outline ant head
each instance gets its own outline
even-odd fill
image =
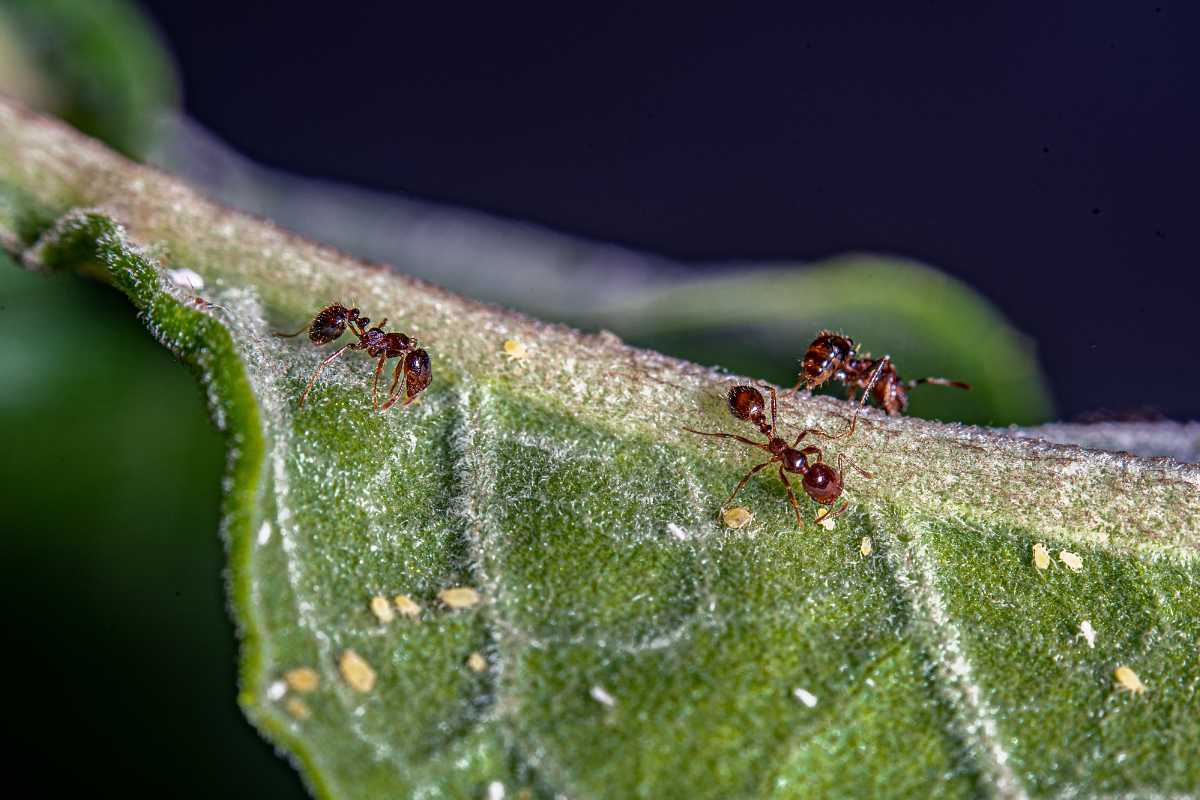
[[[834,468],[823,462],[816,462],[807,468],[803,480],[803,487],[808,496],[815,501],[823,505],[832,505],[842,493],[843,489],[841,477]]]
[[[357,309],[348,310],[342,305],[336,303],[328,306],[321,310],[314,319],[309,328],[309,338],[314,344],[321,345],[331,342],[338,338],[345,332],[348,322],[357,317]]]
[[[423,349],[418,349],[410,352],[404,357],[404,366],[406,390],[406,398],[403,405],[411,403],[416,396],[428,386],[432,378],[431,363],[428,353]]]
[[[827,331],[822,331],[810,345],[802,361],[803,379],[808,389],[815,388],[833,376],[853,354],[855,345],[852,339]]]
[[[765,406],[765,401],[762,394],[754,387],[743,385],[731,387],[727,395],[727,402],[731,413],[736,417],[743,420],[753,420],[763,417]]]

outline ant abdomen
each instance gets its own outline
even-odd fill
[[[358,309],[348,309],[341,305],[336,303],[325,307],[315,316],[309,328],[308,334],[310,339],[314,344],[321,345],[327,344],[339,338],[345,331],[349,322],[357,319]]]
[[[834,468],[823,462],[816,462],[809,466],[803,477],[803,487],[807,495],[813,500],[823,505],[832,505],[842,494],[842,478]]]
[[[405,405],[411,402],[413,398],[427,387],[431,381],[432,375],[430,357],[424,349],[418,349],[407,354],[404,360],[406,391]]]
[[[854,342],[847,337],[828,331],[821,331],[810,345],[802,360],[802,379],[809,389],[815,388],[835,375],[854,354]]]
[[[739,385],[731,388],[727,395],[727,400],[731,413],[736,417],[743,420],[756,420],[763,417],[765,410],[765,401],[763,395],[756,389],[750,386]]]

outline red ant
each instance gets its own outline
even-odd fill
[[[777,436],[777,395],[774,386],[767,386],[771,399],[771,423],[766,420],[764,398],[760,391],[752,386],[739,385],[731,388],[726,397],[730,412],[739,419],[752,422],[768,440],[764,443],[730,433],[700,431],[684,426],[684,430],[701,435],[733,439],[770,453],[770,459],[751,468],[724,502],[722,508],[733,500],[754,474],[772,464],[779,462],[778,476],[786,489],[789,501],[795,513],[798,526],[803,526],[800,508],[787,473],[802,475],[802,488],[810,498],[823,506],[832,507],[842,495],[845,473],[840,464],[844,457],[839,453],[838,469],[823,462],[823,450],[815,445],[795,449],[806,435],[813,434],[832,440],[845,439],[853,434],[859,414],[865,404],[866,394],[856,410],[846,431],[836,436],[816,428],[803,429],[790,445],[782,438]],[[817,521],[835,518],[847,510],[848,502],[844,500],[837,510],[827,510]],[[889,361],[885,355],[876,368],[867,390],[879,379]],[[850,466],[868,479],[874,476],[850,462]],[[809,464],[809,455],[814,457],[813,463]]]
[[[322,309],[307,328],[309,339],[317,346],[328,344],[339,338],[348,329],[359,339],[343,346],[324,359],[315,370],[299,400],[299,407],[303,407],[306,398],[323,369],[348,350],[365,350],[370,357],[379,359],[375,369],[372,390],[373,405],[376,410],[387,411],[399,398],[398,384],[403,373],[405,384],[405,406],[411,403],[419,393],[429,385],[432,376],[429,356],[416,339],[399,332],[388,333],[383,330],[387,318],[369,329],[370,319],[361,315],[357,308],[348,309],[340,304],[334,303]],[[379,378],[387,359],[402,357],[396,366],[387,400],[380,406],[377,395]],[[281,337],[294,337],[307,330],[303,328],[294,333],[275,333]]]
[[[864,389],[864,398],[869,396],[891,416],[902,414],[908,406],[907,390],[919,384],[937,384],[969,390],[970,384],[933,376],[902,382],[889,358],[874,359],[869,356],[858,357],[856,344],[852,339],[827,330],[819,332],[803,357],[801,375],[791,392],[796,392],[802,384],[811,391],[831,378],[842,382],[847,388],[849,401],[853,402],[859,389]],[[877,378],[871,377],[876,369],[882,369]],[[874,392],[870,388],[869,383],[874,383]]]

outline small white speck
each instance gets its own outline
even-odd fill
[[[499,781],[494,781],[489,783],[487,789],[487,800],[504,800],[506,793],[504,784]]]
[[[668,523],[667,528],[668,532],[678,541],[686,541],[692,537],[689,531],[674,523]]]
[[[273,701],[277,701],[283,698],[287,691],[288,687],[285,681],[278,680],[269,685],[266,693],[269,700]]]
[[[1079,626],[1079,633],[1076,638],[1083,637],[1090,648],[1094,648],[1095,644],[1096,632],[1089,620],[1083,620]]]
[[[812,708],[816,706],[818,699],[815,695],[803,688],[797,688],[793,690],[793,696],[808,708]]]
[[[204,286],[204,280],[199,274],[192,270],[187,268],[180,268],[178,269],[168,270],[168,275],[173,282],[178,286],[196,291],[202,290]]]
[[[258,545],[263,546],[269,543],[272,533],[272,526],[268,521],[264,521],[260,527],[257,538]]]
[[[611,707],[616,706],[616,699],[607,691],[603,687],[596,685],[591,688],[590,695],[594,700],[606,706]]]

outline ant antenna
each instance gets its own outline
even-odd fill
[[[865,389],[853,416],[848,431],[839,438],[848,437],[853,434],[860,413],[863,409],[870,394],[873,388],[878,381],[885,367],[890,361],[890,355],[886,355],[881,358],[870,379]]]
[[[935,377],[927,377],[903,382],[906,387],[913,387],[922,384],[930,384],[948,386],[968,390],[972,387],[966,382]]]

